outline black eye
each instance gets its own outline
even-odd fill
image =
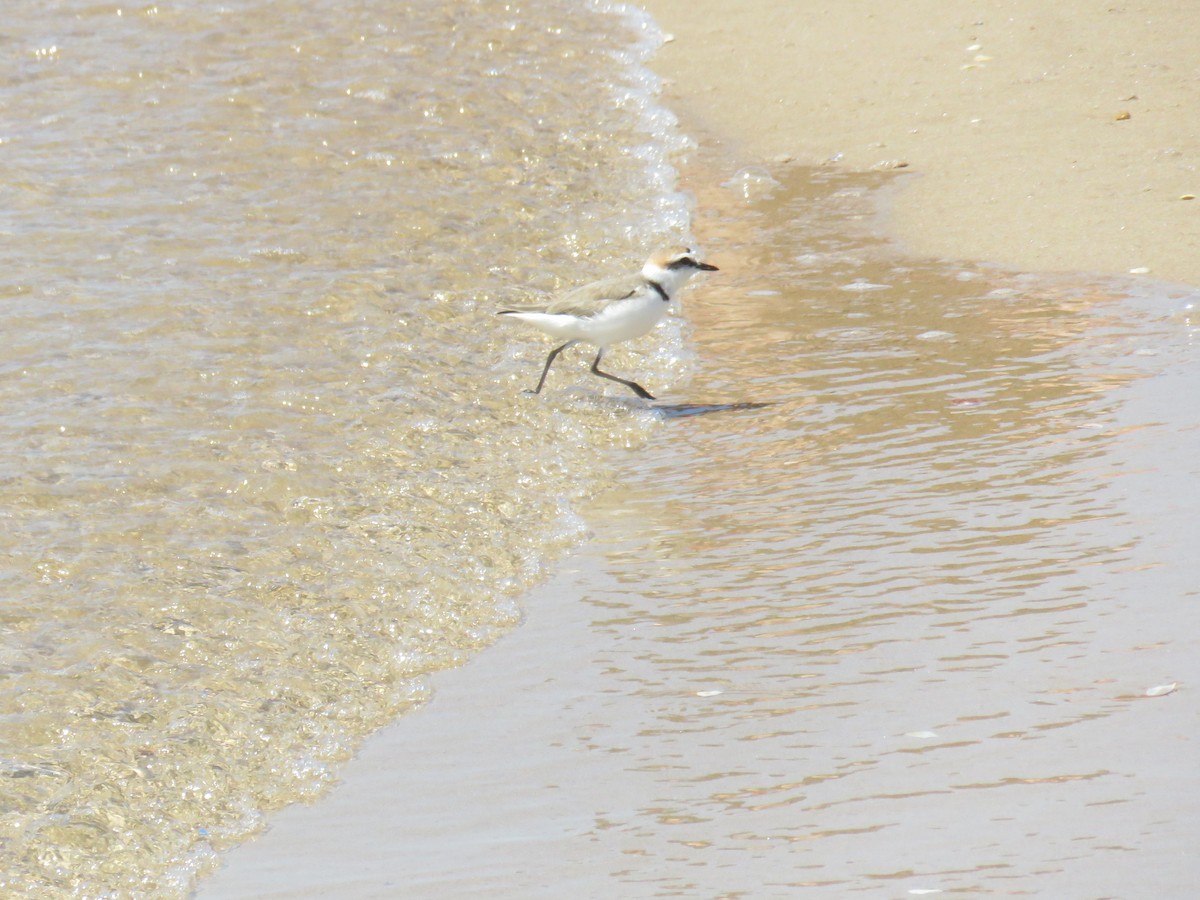
[[[686,256],[672,262],[668,266],[669,269],[676,269],[684,267],[696,267],[697,263],[689,257]]]

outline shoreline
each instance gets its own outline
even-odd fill
[[[339,773],[339,784],[311,804],[294,804],[270,814],[268,830],[222,856],[222,867],[202,879],[193,895],[203,900],[306,900],[321,897],[391,897],[417,891],[423,898],[450,898],[492,893],[491,873],[509,867],[531,873],[544,866],[547,852],[559,863],[571,859],[583,884],[599,876],[573,840],[592,824],[580,818],[572,799],[588,792],[587,775],[595,771],[569,743],[560,743],[549,753],[545,741],[559,717],[570,719],[596,679],[590,609],[577,599],[607,577],[601,560],[585,545],[559,562],[554,575],[523,598],[526,616],[516,629],[460,667],[435,673],[432,700],[371,736]],[[494,811],[536,809],[539,840],[506,832],[512,823]],[[528,896],[557,897],[558,882]],[[531,827],[528,813],[518,827]]]
[[[207,900],[242,897],[390,896],[415,890],[425,897],[451,897],[495,889],[494,873],[517,873],[522,897],[551,897],[604,884],[610,872],[588,853],[588,832],[613,833],[614,825],[580,814],[607,807],[633,808],[651,793],[640,783],[636,792],[618,778],[619,758],[581,751],[593,745],[580,737],[615,729],[621,738],[630,720],[610,697],[595,692],[607,665],[595,610],[579,601],[611,580],[602,552],[587,541],[556,568],[557,575],[522,599],[527,618],[516,630],[460,668],[436,674],[434,701],[370,738],[341,774],[344,781],[311,807],[295,805],[271,815],[269,832],[222,859],[226,867],[200,881],[197,895]],[[711,45],[694,39],[691,29],[704,27],[704,15],[683,23],[685,9],[716,10],[716,4],[662,0],[646,4],[663,30],[676,36],[648,64],[665,78],[662,103],[679,114],[683,129],[738,164],[824,164],[838,137],[829,121],[813,134],[798,135],[805,123],[783,121],[803,100],[793,95],[761,133],[737,120],[756,111],[736,101],[740,90],[758,80],[769,92],[771,81],[744,67],[721,86],[725,100],[712,104],[712,91],[680,91],[680,83],[696,83],[685,73],[712,66]],[[912,152],[903,170],[921,175],[887,191],[887,236],[909,252],[935,256],[972,256],[976,254],[933,248],[939,234],[907,219],[925,191],[942,179],[951,205],[971,202],[962,184],[954,185],[953,172],[934,173],[939,157]],[[754,35],[773,30],[771,5],[757,0],[739,9],[738,28],[705,38],[730,43],[741,35],[741,57],[768,66],[781,61],[773,51],[753,52]],[[1178,269],[1155,262],[1152,277],[1200,284],[1200,258],[1186,266],[1186,231],[1178,229],[1168,247],[1180,257]],[[999,253],[978,254],[987,261],[1024,268],[1122,273],[1121,264],[1051,266],[1021,263],[1019,245],[1011,258]],[[1029,235],[1065,260],[1075,249],[1046,222],[1030,223]],[[837,166],[845,170],[874,168],[870,141],[845,151]],[[828,30],[864,6],[853,4],[820,27]],[[622,852],[634,860],[641,849],[632,837]],[[561,736],[565,721],[575,729],[574,742]],[[938,150],[948,159],[956,153],[950,142]],[[947,227],[948,240],[963,240]]]
[[[1200,132],[1200,120],[1189,112],[1200,106],[1200,81],[1191,45],[1183,36],[1200,29],[1200,12],[1153,1],[1118,9],[1048,7],[1030,0],[943,3],[930,0],[890,7],[857,0],[801,15],[763,0],[738,4],[736,15],[716,0],[652,0],[643,4],[669,38],[649,64],[664,79],[664,103],[733,156],[767,165],[788,162],[856,171],[899,170],[912,174],[890,198],[887,229],[907,254],[991,263],[1023,271],[1148,276],[1200,287]]]

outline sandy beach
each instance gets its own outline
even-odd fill
[[[748,163],[792,159],[804,165],[832,165],[851,170],[898,169],[910,174],[890,209],[889,230],[914,254],[998,263],[1025,271],[1124,273],[1143,270],[1163,280],[1200,285],[1200,126],[1200,75],[1192,36],[1200,25],[1200,10],[1169,1],[1111,5],[921,0],[900,5],[868,2],[790,4],[657,0],[646,5],[672,39],[658,54],[653,67],[665,77],[667,104]]]
[[[622,896],[796,896],[801,887],[827,897],[1000,890],[1005,877],[1014,893],[1092,896],[1152,883],[1147,896],[1172,896],[1199,873],[1190,861],[1162,870],[1162,881],[1092,863],[1095,854],[1146,847],[1145,821],[1166,820],[1157,857],[1129,853],[1148,864],[1185,858],[1195,804],[1172,807],[1195,741],[1179,723],[1194,722],[1195,706],[1178,685],[1198,676],[1194,640],[1154,631],[1172,596],[1195,590],[1161,563],[1183,552],[1168,538],[1088,576],[1122,597],[1144,570],[1154,572],[1156,605],[1116,633],[1093,633],[1071,604],[1044,630],[1023,635],[1028,609],[994,624],[1007,636],[941,650],[942,677],[915,685],[904,681],[929,663],[917,652],[930,629],[948,636],[971,629],[970,616],[915,620],[887,637],[862,637],[822,657],[762,659],[807,628],[757,599],[754,644],[728,659],[719,655],[740,637],[729,613],[711,601],[742,596],[718,571],[695,577],[704,597],[662,597],[678,569],[703,570],[715,539],[698,526],[688,545],[674,535],[697,515],[672,506],[695,485],[637,486],[639,462],[626,460],[633,496],[605,497],[586,515],[597,536],[526,600],[527,623],[465,667],[434,678],[434,702],[370,740],[330,797],[276,814],[263,838],[228,854],[226,867],[200,886],[201,899],[495,895],[534,898]],[[739,168],[903,173],[892,190],[872,192],[848,176],[846,191],[880,212],[887,239],[917,258],[995,264],[1013,271],[1126,275],[1200,286],[1200,198],[1200,122],[1200,79],[1190,37],[1200,26],[1200,10],[1153,2],[1108,9],[1077,2],[774,3],[656,0],[645,5],[670,38],[651,65],[664,78],[664,100],[700,145],[685,177],[727,177]],[[734,359],[740,345],[719,332],[723,314],[737,310],[738,327],[781,342],[792,334],[748,297],[767,295],[742,273],[739,298],[715,279],[693,311],[703,357]],[[724,234],[749,235],[735,196],[706,184],[683,184],[702,199],[696,230],[732,281],[743,258],[717,244]],[[873,833],[929,835],[915,855],[858,859],[856,838]],[[788,470],[821,469],[847,436],[804,437],[788,447]],[[837,753],[877,740],[889,747],[870,760],[899,779],[876,788],[843,788],[871,766]],[[750,557],[789,540],[791,555],[807,555],[806,533],[743,538],[732,520],[730,546]],[[866,655],[862,670],[841,674],[835,701],[789,682]],[[1030,606],[1077,587],[1068,566],[1030,588]],[[758,440],[790,428],[812,406],[807,399],[784,402]],[[1028,403],[1064,406],[1106,388],[1087,384]],[[995,578],[1018,580],[1042,563],[1035,536],[1026,559]],[[861,811],[865,805],[893,811],[900,797],[930,800],[910,817]],[[791,773],[792,753],[828,754],[825,769]],[[1003,641],[1035,652],[1012,651],[1014,670],[987,672]],[[695,806],[668,803],[668,785],[682,792],[711,779]],[[710,466],[714,485],[753,465],[733,459]],[[834,722],[829,748],[803,730],[825,714]],[[1022,329],[999,316],[979,330],[1008,340]],[[1158,492],[1147,520],[1183,521]],[[1121,426],[1166,454],[1154,430],[1135,420]],[[707,725],[691,710],[709,700],[729,707]],[[1105,780],[1119,774],[1145,812],[1128,816],[1130,798]],[[676,451],[664,446],[651,464],[660,482]],[[1110,726],[1133,742],[1105,757]],[[1183,457],[1148,461],[1146,471],[1192,465]],[[1043,817],[1072,820],[1061,832],[1038,833]],[[1107,485],[1118,477],[1097,462],[1087,476]],[[891,611],[863,616],[868,627],[891,627]],[[718,835],[710,820],[757,821]],[[976,743],[988,745],[979,761],[953,755]],[[779,206],[769,227],[785,231],[789,206]],[[943,281],[982,279],[954,265]],[[1047,352],[1036,334],[1024,352],[1033,359]],[[1076,655],[1055,656],[1075,640],[1091,642]],[[862,708],[881,714],[881,724],[862,722]],[[983,390],[954,397],[968,409]],[[713,376],[704,388],[717,395],[726,383]],[[732,382],[751,382],[752,359]],[[871,493],[849,481],[835,493]],[[1044,443],[1075,441],[1051,429]],[[820,801],[826,787],[852,794]],[[960,687],[954,672],[980,670]],[[869,447],[850,471],[870,466]],[[1154,775],[1138,782],[1125,766]]]

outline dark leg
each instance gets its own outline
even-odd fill
[[[526,393],[538,394],[543,386],[550,368],[553,362],[559,353],[578,343],[578,340],[571,340],[551,351],[547,359],[542,373],[536,388],[532,391],[526,391]]]
[[[628,387],[632,390],[640,397],[644,399],[655,399],[651,394],[635,382],[621,378],[612,374],[599,370],[598,366],[604,351],[602,347],[596,357],[591,368],[592,373],[599,376],[622,384]]]

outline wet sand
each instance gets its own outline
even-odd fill
[[[822,665],[804,653],[764,667],[753,644],[731,663],[717,658],[738,636],[708,593],[667,607],[674,566],[702,564],[707,535],[675,554],[671,513],[685,488],[634,488],[635,496],[602,498],[587,515],[597,538],[564,562],[557,576],[525,599],[525,625],[464,667],[435,677],[435,701],[368,742],[329,797],[276,814],[263,838],[228,855],[226,868],[201,886],[200,898],[510,896],[792,896],[803,886],[825,896],[904,893],[1001,885],[1058,896],[1133,895],[1140,885],[1156,896],[1182,896],[1198,873],[1186,838],[1200,820],[1195,804],[1177,796],[1195,753],[1196,710],[1186,688],[1199,677],[1195,639],[1194,614],[1172,609],[1195,588],[1163,562],[1186,558],[1181,527],[1191,500],[1172,497],[1159,476],[1173,469],[1187,486],[1196,462],[1187,443],[1169,447],[1172,388],[1164,382],[1152,406],[1113,426],[1146,442],[1139,471],[1090,470],[1099,483],[1128,485],[1147,521],[1147,546],[1074,581],[1099,583],[1095,592],[1143,604],[1140,614],[1103,607],[1117,633],[1105,632],[1070,606],[1049,627],[1012,640],[1034,654],[995,676],[986,668],[1000,651],[983,637],[941,654],[941,676],[906,694],[906,678],[925,666],[915,619],[909,645],[896,637],[843,645],[837,666],[865,652],[872,661],[829,696],[806,696],[780,678]],[[1013,147],[963,130],[956,153],[950,125],[934,118],[919,136],[894,94],[913,81],[853,58],[830,35],[852,34],[858,57],[890,48],[897,65],[932,68],[925,83],[945,92],[962,86],[965,45],[997,45],[966,35],[975,18],[908,7],[856,17],[857,3],[802,23],[774,22],[771,3],[740,4],[737,22],[723,22],[718,4],[650,3],[650,9],[675,38],[658,57],[670,104],[708,148],[689,176],[707,182],[748,164],[779,172],[781,156],[812,163],[843,152],[835,168],[866,168],[890,158],[921,174],[892,194],[891,233],[920,253],[1023,263],[1026,268],[1114,272],[1145,264],[1158,276],[1200,284],[1185,220],[1137,221],[1139,256],[1100,253],[1054,216],[1051,202],[984,204],[996,227],[936,229],[972,206],[970,178],[949,175],[964,155],[996,169],[1017,168]],[[722,301],[715,278],[689,310],[713,359],[745,350],[721,339],[722,317],[736,310],[743,326],[778,339],[768,313],[739,296]],[[877,761],[897,779],[822,804],[820,794],[865,768],[841,756],[874,740],[889,746]],[[698,229],[708,248],[737,237],[743,211],[691,184],[703,196]],[[936,845],[905,858],[906,838],[871,860],[854,860],[864,833],[927,833]],[[834,723],[836,742],[825,747],[797,729],[790,754],[776,756],[780,735],[796,717]],[[1129,39],[1129,14],[1112,14],[1079,44],[1114,47]],[[782,647],[795,632],[763,600],[761,641]],[[893,814],[908,777],[929,778],[913,820]],[[771,830],[715,832],[695,810],[770,824]],[[710,700],[733,707],[731,718],[708,730],[685,712]],[[1123,178],[1165,170],[1149,145],[1129,155]],[[693,807],[669,802],[698,771],[713,784]],[[649,472],[627,460],[630,478],[669,472],[670,447],[663,447]],[[966,611],[932,627],[941,637],[973,627]],[[711,379],[702,385],[715,399],[737,399],[740,388]],[[771,420],[774,434],[810,407],[799,401]],[[771,100],[756,111],[739,100],[751,83]],[[1183,689],[1151,700],[1143,690],[1176,681]],[[717,59],[727,76],[714,86],[701,79]],[[814,464],[806,437],[789,466]],[[671,630],[699,615],[704,637]],[[856,719],[859,702],[883,712],[877,722]],[[628,519],[654,511],[662,517],[640,531]],[[996,625],[1020,632],[1028,609]],[[778,542],[737,544],[749,558]],[[1105,216],[1098,188],[1084,216]],[[1055,109],[1040,105],[1046,133],[1054,131]],[[965,762],[960,753],[978,740],[986,752]],[[842,72],[845,78],[804,79],[805,71]],[[937,48],[956,54],[953,65],[935,65]],[[729,250],[735,271],[752,254]],[[712,479],[735,471],[733,463],[711,468]],[[833,110],[858,110],[852,123]]]
[[[259,841],[231,853],[228,867],[202,888],[199,897],[292,900],[321,897],[352,898],[498,896],[498,877],[529,887],[528,897],[589,896],[589,890],[571,887],[601,883],[601,872],[576,841],[593,823],[575,799],[611,782],[605,761],[582,752],[572,741],[555,739],[567,720],[575,730],[583,710],[596,702],[597,649],[588,609],[576,599],[604,577],[585,553],[566,561],[559,575],[527,598],[529,614],[522,627],[460,669],[438,674],[435,701],[372,738],[345,771],[345,781],[313,807],[293,806],[271,817],[271,828]],[[608,713],[592,709],[581,718],[602,721]]]
[[[758,0],[735,4],[708,0],[656,0],[646,5],[672,39],[659,53],[654,66],[667,80],[667,103],[749,160],[789,157],[805,165],[833,164],[854,171],[901,167],[910,174],[891,210],[891,229],[913,253],[955,259],[989,261],[1026,271],[1125,273],[1143,269],[1164,280],[1200,285],[1200,198],[1200,170],[1200,89],[1193,36],[1200,31],[1200,7],[1161,1],[1128,4],[1042,3],[1037,0],[917,0],[897,5],[862,0],[797,5]]]

